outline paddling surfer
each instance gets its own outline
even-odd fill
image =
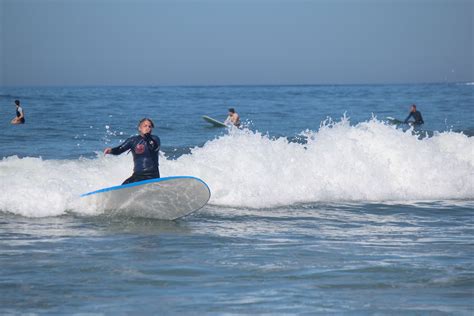
[[[139,121],[138,127],[139,135],[128,138],[125,142],[118,146],[113,148],[107,148],[104,150],[104,154],[120,155],[122,153],[128,150],[132,152],[134,163],[134,168],[132,176],[125,180],[122,184],[126,184],[149,179],[160,178],[158,158],[158,155],[161,143],[160,142],[160,138],[151,134],[154,127],[154,123],[150,118],[145,118]]]

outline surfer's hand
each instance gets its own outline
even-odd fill
[[[110,154],[112,150],[111,148],[106,148],[104,151],[104,155]]]

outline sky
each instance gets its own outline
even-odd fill
[[[0,86],[139,85],[213,85],[308,84],[369,84],[447,82],[474,82],[474,0],[184,0],[0,0]]]

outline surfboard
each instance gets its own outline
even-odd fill
[[[205,116],[205,115],[201,117],[207,122],[210,123],[215,127],[229,127],[226,124],[220,121],[214,119],[208,116]]]
[[[175,176],[148,180],[122,185],[110,187],[82,194],[80,198],[87,199],[89,203],[93,203],[99,210],[103,210],[105,214],[117,215],[133,217],[153,218],[164,220],[175,220],[190,214],[200,209],[207,204],[210,198],[210,189],[204,181],[198,178],[190,176]]]
[[[391,124],[397,125],[402,124],[404,124],[404,122],[395,118],[391,117],[386,117],[387,121]]]

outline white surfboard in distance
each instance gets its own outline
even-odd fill
[[[393,117],[388,116],[387,118],[386,116],[387,122],[391,124],[396,125],[404,124],[404,122],[400,120]]]
[[[133,217],[152,218],[166,220],[174,220],[190,214],[206,205],[210,198],[210,189],[204,181],[198,178],[189,176],[175,176],[148,180],[122,185],[110,187],[80,195],[83,199],[88,199],[88,203],[93,203],[99,210],[103,210],[107,214]]]
[[[201,117],[207,122],[211,124],[215,127],[229,127],[225,123],[212,118],[208,116],[205,115]]]

